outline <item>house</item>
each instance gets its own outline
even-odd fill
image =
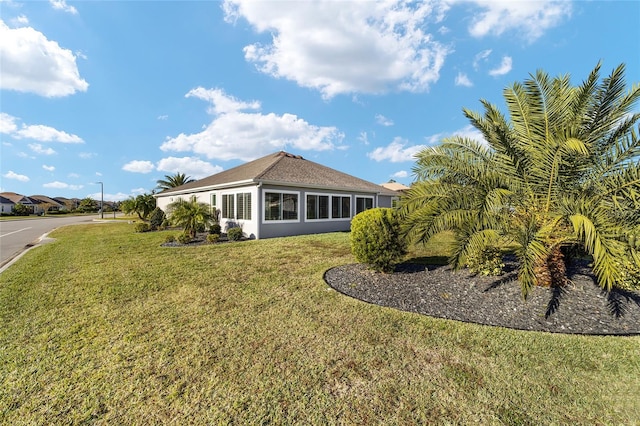
[[[155,194],[157,206],[166,211],[168,205],[180,199],[188,200],[193,197],[219,211],[221,228],[225,230],[240,225],[246,235],[254,239],[343,231],[349,231],[352,217],[362,211],[375,207],[390,207],[399,194],[372,183],[291,154],[281,151],[199,180]]]
[[[13,208],[15,204],[12,200],[1,195],[0,196],[0,214],[9,214],[13,212]]]
[[[0,195],[1,196],[11,201],[14,205],[19,204],[26,206],[31,214],[38,213],[37,207],[38,203],[26,196],[12,192],[2,192]]]
[[[65,208],[64,204],[54,199],[44,195],[33,195],[28,197],[34,202],[38,204],[39,209],[41,209],[43,213],[52,212],[63,211]]]

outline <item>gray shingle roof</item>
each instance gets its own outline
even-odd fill
[[[394,192],[378,185],[305,159],[299,156],[280,151],[252,161],[236,167],[184,185],[161,192],[162,195],[188,192],[203,188],[208,188],[222,186],[233,183],[251,181],[257,183],[262,183],[356,191],[372,193],[379,193],[385,195],[398,195]]]

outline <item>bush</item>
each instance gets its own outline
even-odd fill
[[[400,233],[400,224],[396,212],[387,208],[373,208],[360,213],[353,218],[351,226],[351,250],[357,262],[369,264],[371,268],[379,272],[392,272],[396,264],[402,260],[406,249],[406,244]]]
[[[242,239],[243,235],[243,233],[242,228],[238,227],[233,227],[235,228],[230,228],[227,232],[227,236],[230,241],[238,241]]]
[[[207,235],[206,241],[209,243],[215,243],[219,241],[220,235],[218,234],[211,234]]]
[[[172,243],[176,241],[176,239],[174,235],[170,234],[166,236],[164,242],[167,243]]]
[[[209,234],[221,234],[221,227],[219,223],[214,223],[210,226],[209,230]]]
[[[163,210],[158,207],[156,207],[152,212],[149,219],[150,223],[150,226],[151,230],[157,230],[161,228],[163,223],[165,220],[165,214]]]
[[[502,274],[503,272],[504,265],[502,257],[502,252],[497,247],[487,247],[478,255],[468,257],[466,265],[472,273],[487,276],[497,276]]]
[[[190,243],[192,239],[190,235],[187,233],[182,233],[178,235],[177,240],[180,244],[186,244]]]
[[[137,232],[146,232],[150,231],[151,228],[149,224],[145,222],[138,222],[140,223],[136,223],[134,227],[136,233]]]

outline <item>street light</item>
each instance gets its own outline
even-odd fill
[[[101,219],[105,218],[104,217],[103,205],[104,203],[103,199],[104,193],[103,186],[103,182],[99,181],[101,182],[96,182],[96,184],[100,184],[101,186],[101,200],[100,207]]]

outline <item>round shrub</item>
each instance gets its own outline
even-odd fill
[[[221,232],[221,225],[218,223],[214,223],[210,226],[209,230],[209,234],[218,234],[218,236]]]
[[[176,239],[174,235],[170,234],[166,236],[164,241],[166,242],[164,243],[172,243],[176,241]]]
[[[373,208],[360,213],[353,218],[351,225],[351,234],[350,238],[352,254],[358,262],[370,265],[372,269],[381,272],[392,272],[396,264],[402,260],[406,249],[406,244],[400,233],[400,224],[395,210],[387,208]]]
[[[158,207],[156,207],[152,212],[149,219],[151,230],[157,230],[161,228],[163,223],[165,219],[165,214],[163,210]]]
[[[218,234],[209,234],[208,236],[207,234],[206,241],[209,243],[215,243],[219,241],[220,235]]]
[[[242,239],[243,235],[243,233],[242,228],[238,227],[233,227],[235,228],[230,228],[227,232],[227,236],[230,241],[238,241]]]
[[[151,231],[149,230],[151,229],[149,224],[145,222],[139,222],[135,224],[134,227],[135,232],[139,232],[139,233]]]
[[[180,244],[186,244],[190,243],[192,239],[190,235],[187,233],[182,233],[178,235],[177,240]]]

